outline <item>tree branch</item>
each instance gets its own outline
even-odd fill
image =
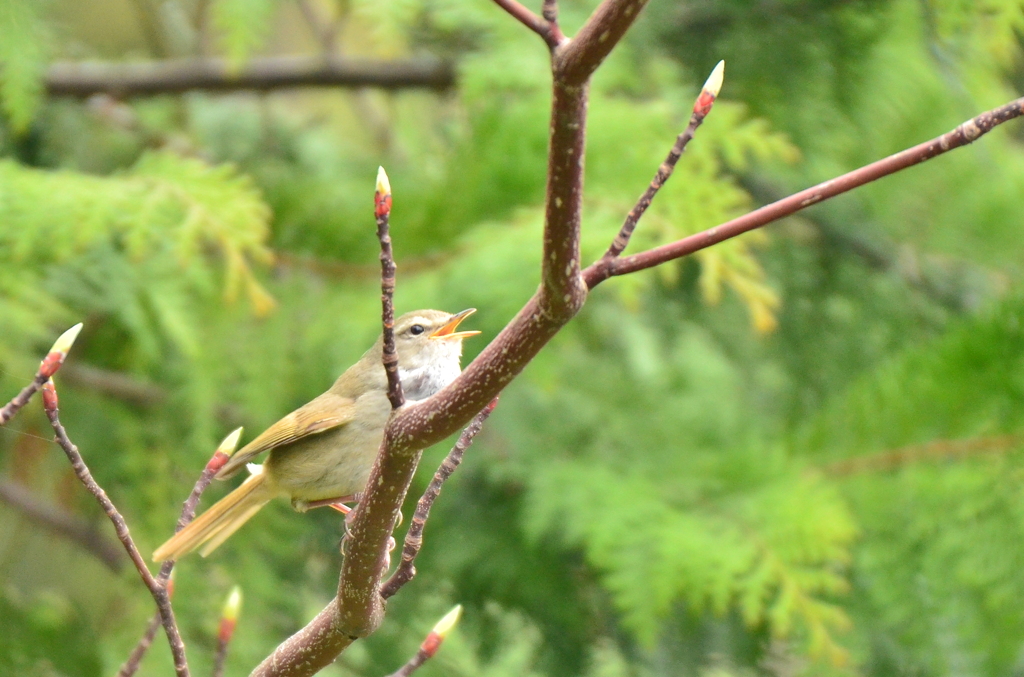
[[[150,621],[145,632],[118,671],[116,677],[132,677],[138,669],[143,658],[152,644],[157,632],[161,626],[161,617],[158,611]]]
[[[189,671],[183,642],[176,624],[166,587],[156,580],[147,567],[130,534],[126,522],[106,493],[95,480],[76,446],[72,443],[59,419],[58,398],[52,381],[47,381],[43,388],[44,409],[55,433],[55,440],[67,456],[76,475],[84,486],[96,499],[113,524],[117,535],[154,599],[158,607],[174,660],[177,677],[189,677]]]
[[[817,203],[971,143],[998,125],[1024,114],[1024,97],[968,120],[946,134],[804,190],[753,211],[745,215],[683,239],[633,255],[610,260],[601,259],[587,268],[583,275],[588,287],[592,288],[609,277],[628,274],[683,257],[795,213]]]
[[[37,499],[31,490],[12,482],[0,481],[0,500],[19,512],[31,521],[67,538],[76,543],[98,558],[111,572],[118,573],[124,568],[125,560],[121,550],[98,532],[94,525],[72,514],[67,513],[52,505]]]
[[[377,182],[374,197],[377,234],[380,245],[382,320],[382,332],[383,340],[382,361],[388,380],[388,398],[394,410],[406,403],[398,372],[398,357],[394,335],[394,298],[396,269],[389,230],[389,218],[392,202],[391,187],[386,173],[381,166],[378,171]]]
[[[639,220],[650,205],[657,193],[672,174],[676,165],[687,145],[709,112],[720,91],[724,73],[724,60],[716,66],[697,99],[694,106],[688,126],[677,138],[665,161],[661,164],[647,189],[627,216],[619,232],[602,258],[603,260],[616,258],[625,250]]]
[[[550,22],[538,16],[516,0],[494,0],[494,2],[514,18],[541,37],[550,49],[554,49],[567,40],[555,22]]]
[[[574,38],[557,53],[553,65],[557,79],[569,85],[580,85],[589,79],[636,19],[648,0],[604,0],[595,10]]]
[[[4,425],[12,419],[21,408],[25,406],[34,394],[41,389],[63,364],[68,352],[74,343],[82,327],[81,322],[63,333],[53,345],[42,361],[33,381],[19,392],[15,397],[0,409],[0,426]]]
[[[579,263],[579,239],[588,77],[624,33],[643,4],[643,0],[605,0],[573,42],[552,51],[554,88],[541,284],[539,290],[499,334],[453,383],[428,399],[395,410],[385,430],[383,443],[351,526],[337,597],[308,625],[287,640],[256,668],[252,676],[308,677],[330,663],[356,639],[377,629],[384,614],[379,584],[388,559],[387,543],[422,450],[459,430],[508,385],[584,303],[588,289],[611,276],[656,264],[639,265],[653,256],[671,260],[660,248],[631,257],[604,259],[581,273]],[[957,129],[967,142],[981,135],[984,124],[977,118]],[[819,200],[833,187],[830,181],[812,195],[806,192],[794,198],[805,206]],[[1001,121],[1020,115],[1020,101],[993,112]],[[934,151],[902,166],[908,166],[939,153]],[[726,238],[713,231],[706,235],[716,242]],[[495,0],[504,7],[511,4],[506,0]]]
[[[385,600],[391,597],[417,574],[414,562],[422,546],[422,534],[432,506],[439,495],[443,485],[459,466],[466,451],[497,404],[497,397],[480,412],[463,432],[438,469],[418,503],[405,538],[401,560],[396,570],[381,589],[380,594]]]
[[[225,59],[177,59],[151,62],[121,63],[88,62],[84,63],[65,62],[52,64],[47,71],[45,82],[48,93],[54,96],[87,97],[101,92],[121,97],[131,97],[199,90],[215,91],[266,90],[299,87],[374,87],[384,89],[425,88],[437,90],[448,90],[454,83],[454,71],[448,63],[431,59],[412,59],[389,61],[352,60],[335,57],[327,60],[317,57],[280,56],[250,59],[240,71],[233,70]]]
[[[243,428],[238,428],[227,436],[221,443],[202,471],[189,496],[184,502],[175,529],[175,533],[179,532],[193,520],[199,500],[212,481],[217,472],[226,464],[235,450]],[[151,645],[156,632],[161,622],[161,611],[158,609],[145,632],[118,673],[117,677],[131,677],[137,670],[143,657]],[[157,577],[157,583],[165,588],[169,600],[173,591],[173,583],[170,579],[175,563],[172,559],[162,564]]]
[[[427,635],[416,653],[406,664],[393,673],[388,677],[408,677],[437,653],[447,636],[457,623],[461,615],[462,607],[458,604],[442,618]]]

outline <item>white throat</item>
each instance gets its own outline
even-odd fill
[[[408,401],[423,400],[439,391],[457,378],[461,371],[460,361],[461,351],[461,341],[452,341],[438,340],[437,348],[430,357],[409,368],[399,365],[399,374],[405,396]]]

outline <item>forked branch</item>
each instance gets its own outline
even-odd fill
[[[602,259],[589,266],[583,273],[588,287],[592,288],[609,277],[623,275],[653,267],[688,255],[791,215],[813,205],[973,142],[1000,124],[1024,115],[1024,96],[997,108],[981,114],[963,123],[945,134],[923,143],[784,198],[732,220],[674,242],[632,255],[615,259]]]
[[[353,523],[337,596],[314,620],[280,646],[252,675],[302,677],[316,673],[358,638],[376,629],[383,615],[383,592],[393,595],[391,580],[381,591],[380,580],[387,559],[386,544],[422,450],[459,430],[506,387],[547,343],[581,308],[590,289],[609,277],[626,274],[672,260],[763,225],[835,195],[970,142],[998,124],[1022,114],[1023,99],[977,117],[938,139],[818,186],[692,237],[631,256],[620,256],[645,208],[669,175],[678,152],[682,151],[697,125],[685,131],[605,256],[585,270],[581,270],[579,251],[588,79],[636,18],[646,0],[604,0],[573,40],[553,40],[549,31],[554,7],[550,1],[543,5],[548,18],[538,17],[514,0],[494,1],[544,39],[552,50],[553,91],[543,249],[539,291],[452,384],[426,400],[396,408],[385,430],[383,445]],[[705,116],[718,90],[706,87],[695,109]]]
[[[416,575],[414,562],[422,546],[424,529],[430,514],[431,507],[439,495],[443,485],[460,465],[466,451],[497,404],[497,397],[479,413],[465,429],[436,472],[424,493],[419,500],[405,538],[400,564],[394,573],[381,588],[380,595],[387,600]]]

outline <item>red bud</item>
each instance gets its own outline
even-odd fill
[[[56,411],[58,408],[58,397],[52,380],[48,380],[42,387],[42,394],[44,409],[49,412]]]

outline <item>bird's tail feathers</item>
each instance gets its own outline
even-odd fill
[[[259,473],[251,476],[240,486],[223,498],[157,549],[153,555],[153,560],[157,562],[176,560],[198,548],[204,558],[220,545],[276,495],[266,480],[266,474]]]

